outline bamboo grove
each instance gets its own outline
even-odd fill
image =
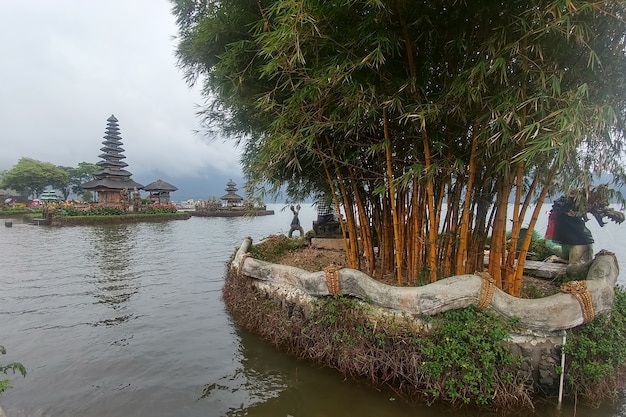
[[[520,294],[523,264],[533,230],[545,197],[572,187],[590,185],[594,174],[609,172],[619,184],[624,182],[622,163],[626,102],[625,1],[502,1],[498,2],[379,0],[302,0],[214,1],[172,0],[179,28],[178,58],[188,82],[202,81],[207,104],[202,113],[208,129],[216,127],[242,143],[244,169],[251,183],[264,184],[273,190],[284,189],[294,202],[312,195],[330,194],[346,216],[342,226],[350,267],[366,269],[371,275],[394,273],[399,286],[481,271],[485,266],[500,288],[515,296]],[[486,263],[484,247],[491,249]]]

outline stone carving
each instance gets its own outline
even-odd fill
[[[141,204],[141,199],[140,194],[136,187],[133,190],[132,196],[133,202],[133,212],[139,212]]]
[[[289,206],[294,216],[293,217],[290,225],[290,229],[287,237],[291,238],[294,231],[299,231],[301,237],[305,236],[304,235],[304,231],[300,224],[299,218],[299,214],[301,207],[299,204],[294,207],[293,205]]]
[[[484,290],[482,277],[472,274],[454,276],[420,287],[394,287],[379,282],[360,271],[344,268],[335,272],[341,293],[359,298],[385,310],[417,316],[422,315],[432,315],[449,310],[462,308],[479,304]],[[538,299],[522,299],[511,296],[495,287],[487,309],[503,317],[519,317],[521,332],[525,329],[530,333],[553,333],[560,330],[573,328],[584,323],[586,318],[577,297],[571,293],[561,293]],[[258,280],[260,285],[278,287],[303,299],[330,294],[325,271],[310,272],[294,267],[266,262],[247,256],[248,251],[252,244],[252,238],[245,238],[231,265],[238,273]],[[611,312],[613,303],[615,286],[619,272],[617,261],[613,253],[601,251],[596,256],[588,271],[586,283],[594,313],[598,314]]]
[[[129,192],[127,188],[125,188],[120,191],[120,202],[122,203],[124,211],[127,211],[129,204]]]

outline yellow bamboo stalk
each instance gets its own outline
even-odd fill
[[[357,210],[360,229],[360,238],[363,249],[364,257],[366,264],[366,270],[369,276],[373,276],[375,269],[375,260],[371,235],[371,230],[370,223],[359,192],[355,179],[352,172],[350,172],[352,178],[351,179],[353,187],[353,193]]]
[[[428,266],[430,270],[430,282],[436,282],[437,280],[436,246],[437,234],[437,228],[434,204],[434,192],[432,179],[429,174],[427,174],[426,183],[426,197],[427,201],[429,226],[428,229]],[[425,126],[422,126],[422,132],[426,172],[429,173],[431,166],[431,158],[429,142]]]
[[[414,178],[412,182],[411,209],[411,242],[412,242],[410,254],[411,264],[410,275],[412,284],[416,284],[419,277],[419,269],[421,261],[421,252],[422,248],[421,241],[422,235],[421,216],[422,210],[419,201],[419,182],[417,178]]]
[[[506,224],[507,198],[505,198],[503,192],[498,192],[496,200],[495,213],[495,217],[490,248],[488,271],[491,274],[499,288],[503,289],[502,274],[501,266],[503,259],[503,252],[505,240]],[[502,186],[501,189],[506,187]]]
[[[387,174],[387,179],[391,205],[391,212],[393,220],[394,243],[394,247],[396,263],[396,272],[397,282],[399,286],[402,286],[402,255],[399,250],[400,246],[399,237],[399,231],[398,216],[396,206],[394,177],[392,159],[391,140],[389,130],[387,112],[386,108],[383,108],[383,122],[385,143]]]
[[[469,160],[467,184],[465,188],[466,190],[465,199],[463,203],[463,210],[460,223],[459,238],[459,244],[456,255],[455,275],[459,275],[472,272],[467,270],[466,265],[468,259],[469,221],[470,223],[469,215],[471,198],[476,168],[475,159],[477,143],[477,134],[473,133]]]
[[[520,217],[520,209],[523,187],[523,175],[524,163],[521,162],[517,164],[515,176],[516,186],[515,199],[513,205],[512,221],[510,242],[508,246],[508,250],[506,254],[506,259],[503,266],[504,268],[504,280],[506,284],[505,287],[512,291],[514,287],[515,269],[515,261],[516,261],[518,241],[523,221],[523,217]]]
[[[549,171],[547,179],[537,201],[531,217],[526,235],[521,245],[519,257],[515,272],[514,286],[512,295],[519,297],[521,292],[521,287],[525,260],[532,237],[532,232],[534,229],[549,189],[549,185],[551,184],[555,174],[556,174],[556,164],[553,164]]]

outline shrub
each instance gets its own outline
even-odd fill
[[[290,251],[297,250],[309,245],[306,237],[296,238],[289,238],[284,235],[271,235],[258,244],[253,246],[249,251],[252,257],[269,262],[275,262],[279,260],[281,256]]]
[[[158,203],[150,205],[143,207],[141,212],[145,214],[157,214],[176,213],[177,209],[175,204],[165,204]]]
[[[223,299],[238,325],[258,334],[264,339],[289,353],[336,369],[348,376],[367,381],[378,387],[388,385],[399,395],[410,400],[422,398],[430,402],[441,401],[457,404],[494,405],[498,407],[532,406],[530,398],[531,385],[519,370],[520,365],[504,345],[513,321],[506,322],[490,314],[471,308],[447,312],[433,318],[428,326],[420,325],[411,317],[374,316],[369,305],[350,297],[340,296],[321,298],[309,309],[292,302],[274,299],[257,290],[230,270],[223,291]]]
[[[616,389],[626,381],[626,293],[622,287],[616,287],[613,309],[610,315],[603,314],[596,317],[593,321],[571,330],[568,334],[567,342],[564,349],[567,358],[565,373],[568,389],[564,392],[571,396],[579,395],[592,405],[599,405],[603,400],[616,398],[621,393]]]
[[[6,365],[0,364],[0,372],[4,373],[6,376],[11,370],[13,374],[20,373],[24,378],[26,375],[26,369],[22,364],[17,362],[13,362]],[[2,393],[11,387],[11,379],[0,379],[0,394]],[[0,354],[6,354],[6,350],[4,346],[0,345]]]

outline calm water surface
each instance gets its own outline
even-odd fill
[[[225,263],[247,235],[257,241],[268,235],[288,231],[292,213],[275,204],[276,215],[256,218],[195,218],[185,221],[121,225],[54,228],[32,226],[15,222],[12,228],[0,227],[0,343],[9,350],[0,362],[21,361],[28,370],[27,378],[14,377],[14,388],[3,394],[0,403],[10,417],[113,416],[288,416],[299,417],[348,416],[406,416],[439,417],[453,413],[460,416],[494,416],[498,414],[479,410],[452,411],[446,408],[409,405],[395,399],[392,392],[380,392],[344,379],[332,370],[320,368],[282,354],[236,326],[225,311],[221,296]],[[597,249],[605,248],[616,252],[622,264],[626,258],[624,226],[609,225],[603,229],[591,226]],[[576,416],[626,416],[626,406],[622,403],[594,410],[577,407]],[[559,414],[552,403],[544,405],[533,415],[542,416],[573,415],[574,409],[569,403]],[[299,216],[304,227],[309,230],[315,211],[306,205]]]

